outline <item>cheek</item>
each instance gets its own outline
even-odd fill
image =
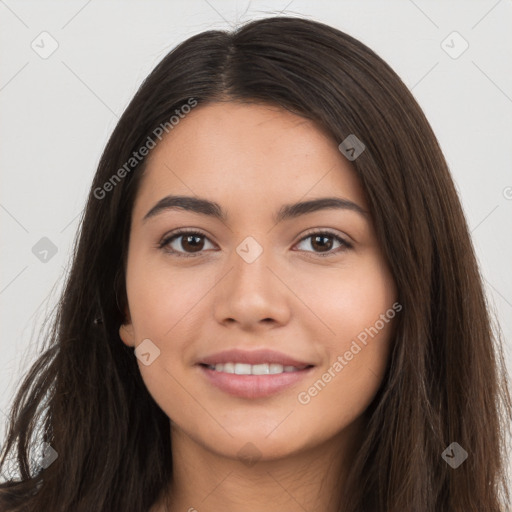
[[[172,270],[161,262],[151,261],[149,257],[134,254],[128,263],[127,276],[127,290],[131,318],[137,345],[148,338],[157,347],[158,351],[153,348],[151,364],[146,365],[138,357],[137,362],[141,376],[148,391],[157,404],[170,418],[174,418],[176,411],[186,410],[194,405],[189,393],[186,372],[186,344],[187,336],[185,332],[188,326],[197,324],[195,320],[200,310],[200,299],[207,291],[208,279],[190,279],[190,270],[188,276],[183,272]]]
[[[131,316],[138,343],[145,338],[153,338],[162,342],[173,338],[173,333],[178,331],[188,324],[193,323],[199,311],[200,302],[214,284],[211,271],[204,269],[171,268],[171,264],[165,262],[165,258],[151,258],[142,254],[133,256],[132,260],[128,262],[127,283],[127,291]]]
[[[331,268],[323,272],[317,272],[313,281],[306,276],[300,286],[301,293],[306,303],[314,314],[320,333],[330,348],[342,349],[345,344],[372,326],[391,308],[396,298],[396,290],[393,279],[388,269],[375,254],[370,254],[357,260],[357,264],[336,268]],[[379,321],[380,330],[383,327]]]
[[[357,267],[338,269],[316,283],[315,291],[308,298],[314,306],[316,315],[323,323],[315,322],[316,326],[321,325],[321,336],[317,335],[318,343],[326,355],[324,373],[315,376],[318,386],[310,391],[312,396],[323,395],[315,401],[325,407],[327,403],[340,405],[336,413],[341,414],[343,408],[363,410],[368,405],[381,383],[387,364],[394,332],[394,319],[398,313],[393,308],[396,298],[396,289],[391,274],[381,260],[376,257],[361,260]]]
[[[175,412],[194,407],[194,402],[191,398],[188,370],[191,359],[189,340],[195,334],[191,331],[204,323],[205,312],[204,305],[205,296],[215,283],[211,271],[195,269],[171,269],[169,265],[159,258],[157,262],[144,255],[133,254],[128,263],[127,276],[127,292],[136,345],[148,338],[159,349],[158,356],[147,366],[138,358],[137,362],[141,375],[147,389],[159,406],[170,417],[174,417]]]

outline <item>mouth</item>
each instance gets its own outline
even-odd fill
[[[215,387],[224,393],[241,398],[259,398],[268,397],[290,389],[300,381],[311,374],[315,365],[305,361],[300,361],[286,354],[267,349],[251,350],[231,349],[204,357],[196,362],[196,366],[207,383]]]
[[[301,381],[312,374],[314,365],[296,367],[292,365],[283,365],[275,363],[262,363],[253,365],[244,363],[227,362],[211,365],[202,363],[196,366],[208,384],[230,396],[245,399],[261,399],[278,395],[291,390]]]

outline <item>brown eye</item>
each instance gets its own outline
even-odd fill
[[[181,231],[165,238],[158,246],[166,252],[174,254],[178,256],[191,256],[200,255],[204,248],[207,238],[203,233],[192,231]]]
[[[320,256],[330,256],[346,250],[353,247],[352,245],[342,238],[334,233],[318,231],[310,234],[302,239],[299,244],[303,243],[310,238],[309,246],[313,248],[313,251],[305,251],[308,252],[313,252]],[[337,248],[333,249],[335,243],[339,244]]]

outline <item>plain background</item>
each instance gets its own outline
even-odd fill
[[[508,0],[442,2],[411,0],[389,1],[230,1],[214,0],[121,2],[90,0],[60,2],[0,0],[0,141],[1,180],[0,203],[1,241],[0,310],[2,327],[0,341],[0,439],[4,438],[6,413],[22,376],[37,356],[37,333],[46,314],[51,311],[61,290],[79,220],[101,152],[119,117],[145,76],[177,44],[192,35],[210,29],[229,29],[248,20],[280,14],[298,15],[325,22],[361,40],[388,62],[412,91],[435,131],[456,183],[472,235],[490,303],[503,330],[508,367],[512,373],[512,135],[512,2]],[[39,55],[52,49],[52,45],[59,47],[47,59]],[[41,248],[52,245],[54,251],[41,256]],[[454,58],[466,44],[470,45],[461,55]]]

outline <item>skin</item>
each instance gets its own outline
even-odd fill
[[[127,266],[128,310],[119,334],[126,345],[134,348],[147,338],[160,349],[160,356],[147,366],[137,359],[141,374],[150,394],[169,417],[175,477],[169,486],[168,505],[172,510],[241,512],[262,511],[335,511],[345,477],[364,433],[363,413],[379,389],[389,358],[394,324],[390,320],[337,374],[307,405],[298,402],[298,393],[306,391],[347,351],[360,332],[374,324],[396,301],[397,289],[379,245],[371,218],[346,209],[324,209],[275,224],[271,217],[285,204],[331,196],[349,199],[368,212],[365,194],[351,163],[338,151],[337,143],[311,121],[269,105],[228,102],[195,107],[152,151],[133,209]],[[270,397],[257,399],[233,397],[209,383],[195,363],[202,357],[234,347],[249,350],[271,348],[315,365],[312,375],[293,386]],[[180,209],[167,210],[143,222],[143,217],[160,199],[169,194],[197,196],[218,202],[227,213],[227,221]],[[204,232],[196,245],[187,245],[183,235],[161,249],[157,244],[179,227]],[[252,264],[241,258],[235,248],[250,235],[264,251]],[[341,244],[330,236],[323,245],[306,236],[326,228],[352,244],[352,248],[336,252]],[[255,447],[260,458],[251,466],[237,454],[248,441]],[[164,502],[156,504],[152,512],[167,511]],[[172,255],[172,249],[186,256]]]

